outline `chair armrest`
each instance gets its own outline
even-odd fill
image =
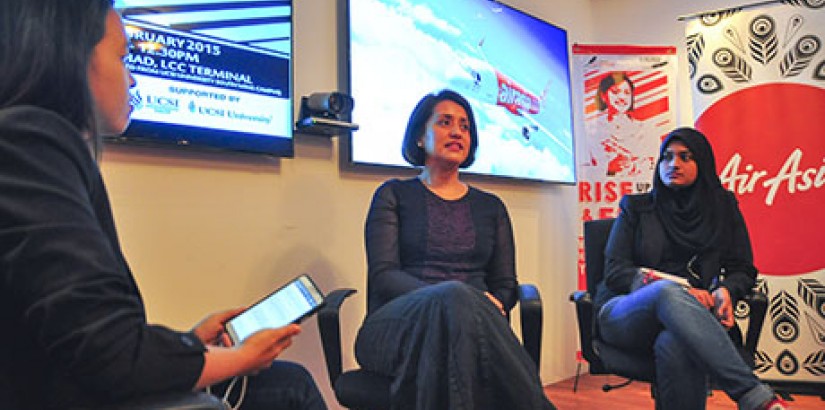
[[[186,393],[178,393],[147,397],[114,406],[106,406],[105,408],[111,410],[225,410],[228,408],[216,397],[204,392],[188,392]]]
[[[531,284],[521,284],[519,287],[519,301],[522,335],[524,347],[536,365],[537,369],[540,369],[541,347],[541,342],[543,326],[542,303],[539,292],[536,286]]]
[[[592,299],[590,294],[586,291],[575,291],[569,296],[570,301],[576,303],[577,305],[580,303],[588,303],[592,305]]]
[[[752,359],[754,357],[764,322],[768,305],[767,296],[763,293],[759,291],[755,291],[742,298],[749,305],[749,315],[748,326],[746,334],[744,348],[747,353]]]
[[[325,298],[325,304],[319,311],[317,317],[317,321],[324,354],[331,386],[335,386],[335,381],[342,372],[342,352],[340,325],[340,309],[345,299],[355,293],[356,289],[338,289],[329,293]]]
[[[594,308],[591,295],[586,291],[576,291],[570,294],[570,300],[575,304],[580,340],[580,347],[582,352],[582,356],[592,365],[595,363],[601,363],[594,349],[592,344],[594,333],[593,312]]]

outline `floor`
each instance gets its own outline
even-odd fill
[[[605,383],[616,384],[625,380],[614,376],[604,376],[582,375],[579,380],[577,392],[572,391],[574,377],[545,387],[545,391],[559,410],[652,409],[654,408],[648,383],[635,382],[626,387],[608,392],[603,392],[602,387]],[[825,409],[825,402],[816,396],[792,395],[793,401],[788,402],[793,410],[818,410]],[[736,409],[736,405],[722,391],[714,391],[708,400],[707,410]]]

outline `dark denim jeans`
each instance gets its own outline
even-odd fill
[[[507,409],[543,410],[556,408],[546,399],[534,364],[512,331],[508,322],[482,292],[461,282],[450,281],[426,287],[396,298],[370,315],[359,330],[355,346],[357,360],[364,369],[393,377],[391,395],[394,409],[415,409],[419,410],[448,409],[454,410]]]
[[[270,368],[247,378],[247,384],[240,408],[242,410],[326,410],[327,407],[310,373],[301,365],[285,361],[275,361]],[[233,385],[226,400],[233,406],[240,400],[243,381],[239,378]],[[228,381],[214,386],[210,389],[212,394],[220,398],[224,398],[227,388],[232,381]]]
[[[705,409],[709,375],[737,403],[740,409],[756,409],[775,395],[768,386],[762,384],[742,358],[725,330],[716,317],[681,286],[666,280],[660,280],[626,295],[614,297],[601,308],[598,318],[600,338],[610,344],[621,348],[650,350],[654,354],[656,366],[657,399],[665,410],[692,410]]]

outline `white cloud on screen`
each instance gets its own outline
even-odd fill
[[[353,119],[362,127],[353,137],[369,140],[369,150],[356,152],[356,161],[374,161],[386,164],[407,165],[400,153],[403,134],[409,115],[416,102],[427,93],[443,88],[445,71],[460,73],[462,68],[456,63],[456,53],[450,45],[422,31],[413,23],[412,16],[431,16],[427,23],[443,32],[461,33],[458,29],[451,26],[444,21],[436,19],[428,8],[407,6],[398,10],[389,8],[377,1],[366,1],[352,24],[359,24],[359,36],[354,41],[353,59],[360,58],[359,71],[351,73],[353,88],[367,94],[353,95],[356,101]],[[370,118],[359,118],[359,112],[370,113]]]
[[[461,30],[455,27],[448,22],[435,16],[435,15],[430,8],[422,4],[414,5],[405,0],[401,0],[398,10],[403,14],[422,24],[429,25],[449,35],[457,37],[461,35]]]

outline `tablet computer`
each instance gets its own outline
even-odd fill
[[[227,322],[226,329],[233,343],[238,344],[252,334],[262,329],[282,327],[292,323],[298,323],[321,308],[324,303],[324,295],[311,278],[304,273],[274,291],[251,306],[245,311]]]

